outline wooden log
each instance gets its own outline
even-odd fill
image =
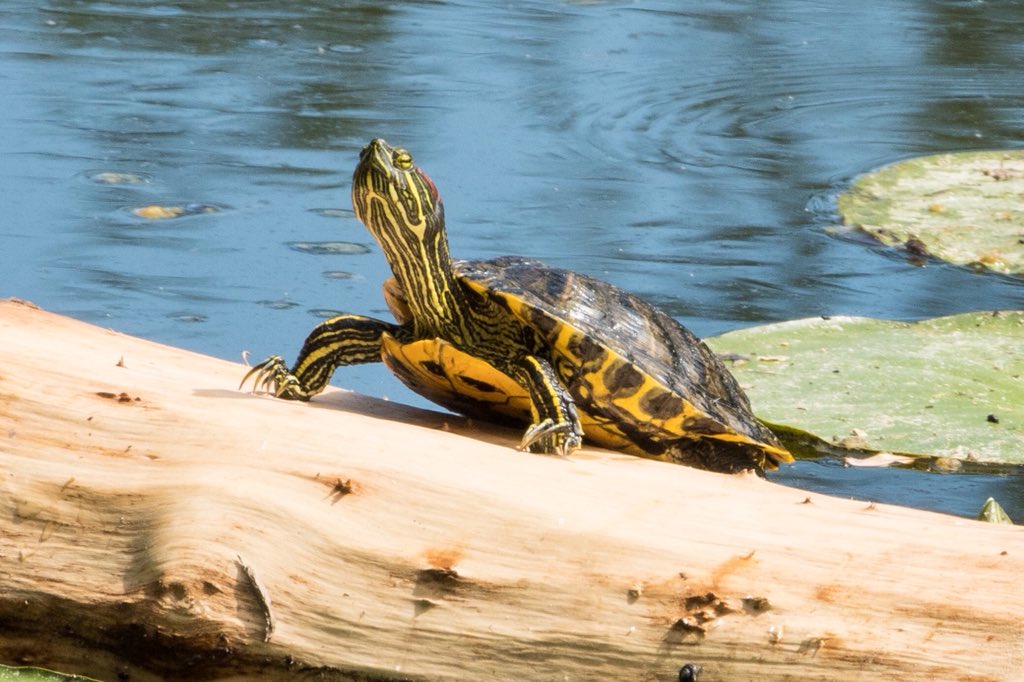
[[[515,452],[517,434],[334,389],[306,404],[239,392],[243,366],[121,335],[8,300],[0,308],[0,662],[48,666],[107,679],[247,677],[263,672],[276,678],[401,679],[674,680],[684,662],[703,665],[702,680],[1020,679],[1024,668],[1024,531],[915,510],[810,494],[745,475],[726,476],[589,449],[564,459]]]

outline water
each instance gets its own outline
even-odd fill
[[[0,295],[26,298],[48,309],[143,337],[235,360],[242,350],[293,357],[308,330],[332,309],[386,316],[379,285],[388,272],[379,251],[351,213],[347,188],[360,146],[377,135],[410,148],[445,196],[453,252],[461,258],[519,253],[602,277],[652,300],[702,336],[746,326],[828,313],[912,320],[972,310],[1024,307],[1024,281],[930,263],[921,269],[871,242],[828,235],[836,194],[861,172],[910,156],[946,151],[1019,146],[1024,137],[1023,2],[596,2],[357,2],[6,0],[0,8],[0,216]],[[947,476],[844,469],[825,462],[801,462],[777,478],[816,490],[972,515],[991,493],[1019,520],[1024,518],[1024,488],[1020,476]],[[379,366],[339,372],[336,383],[424,406]],[[192,204],[214,205],[221,210],[162,222],[135,217],[133,207]],[[372,247],[334,255],[293,246],[328,240]],[[134,174],[140,182],[107,184],[94,179],[101,171]]]

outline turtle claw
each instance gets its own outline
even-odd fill
[[[532,425],[526,430],[518,447],[519,451],[529,451],[531,446],[544,436],[549,434],[557,425],[549,418]]]
[[[282,357],[275,355],[269,357],[253,366],[243,378],[239,386],[240,391],[249,379],[253,377],[253,387],[252,392],[265,392],[272,393],[278,398],[303,400],[308,398],[297,377],[289,371]]]
[[[241,390],[250,378],[255,376],[253,387],[254,392],[265,387],[269,379],[272,379],[274,374],[282,368],[286,374],[287,373],[282,356],[275,355],[267,358],[253,366],[249,370],[244,376],[241,381],[238,388]]]
[[[569,454],[581,445],[581,438],[571,422],[555,422],[552,418],[547,418],[530,426],[526,431],[518,448],[521,451],[535,452],[565,456]]]

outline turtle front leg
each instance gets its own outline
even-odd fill
[[[513,373],[515,379],[528,391],[531,401],[532,424],[525,433],[518,449],[537,453],[566,455],[579,448],[582,442],[582,427],[573,399],[559,379],[548,361],[536,356],[526,356],[515,367]]]
[[[253,366],[242,380],[239,389],[254,375],[253,390],[271,389],[278,398],[306,401],[323,390],[338,367],[343,366],[381,361],[381,337],[385,333],[401,337],[403,328],[398,325],[367,317],[355,315],[341,315],[329,319],[317,325],[305,340],[294,366],[289,370],[281,356],[272,356]]]

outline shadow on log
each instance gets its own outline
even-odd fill
[[[332,389],[307,405],[237,392],[243,366],[136,339],[8,301],[0,308],[0,663],[48,666],[104,679],[243,678],[263,673],[282,679],[587,679],[674,680],[687,661],[703,666],[702,680],[1012,679],[1024,669],[1024,530],[896,507],[810,494],[746,476],[726,476],[590,449],[562,459],[515,452],[518,434]]]

